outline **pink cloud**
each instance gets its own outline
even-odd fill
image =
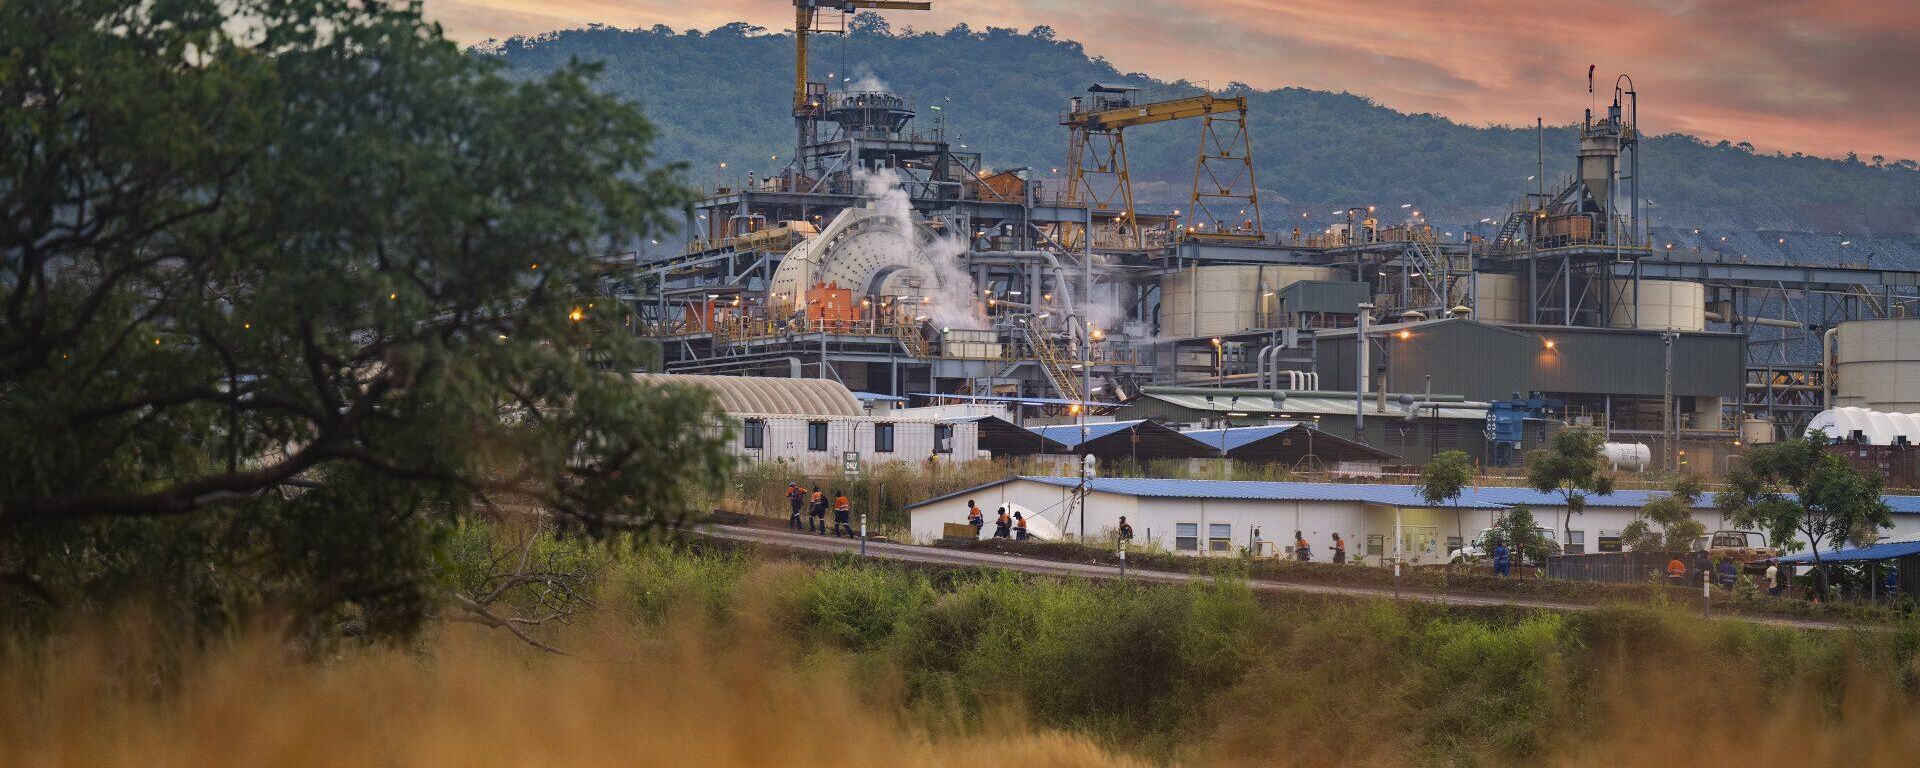
[[[1711,139],[1749,140],[1766,150],[1920,158],[1920,14],[1908,0],[1556,0],[1535,4],[1498,0],[1382,0],[1358,5],[1349,0],[935,0],[933,12],[890,12],[894,28],[942,29],[962,21],[976,28],[1050,26],[1121,68],[1167,79],[1238,81],[1265,88],[1292,86],[1357,93],[1402,111],[1439,113],[1464,123],[1530,124],[1537,114],[1556,124],[1579,120],[1587,64],[1600,65],[1602,94],[1610,92],[1613,72],[1631,72],[1643,94],[1642,123],[1650,133],[1685,131]],[[427,0],[427,11],[460,40],[471,41],[602,23],[620,27],[710,28],[739,19],[777,31],[791,28],[791,7],[775,0]]]

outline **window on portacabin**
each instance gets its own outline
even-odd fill
[[[1199,525],[1195,523],[1176,523],[1176,551],[1195,552],[1199,551]]]
[[[1209,552],[1231,552],[1232,546],[1232,524],[1209,523]]]
[[[763,449],[765,444],[765,421],[760,419],[749,419],[744,421],[742,438],[744,449]]]
[[[807,429],[809,451],[827,451],[828,433],[828,423],[823,421],[808,422]]]
[[[895,434],[895,425],[891,423],[876,423],[874,429],[874,452],[879,453],[889,453],[894,452]]]

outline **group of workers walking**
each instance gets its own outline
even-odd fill
[[[1028,540],[1028,521],[1020,511],[1014,511],[1009,514],[1009,509],[1005,504],[997,509],[993,538],[1010,538],[1021,541]],[[968,502],[967,522],[974,528],[976,540],[985,527],[985,514],[971,498]]]
[[[828,531],[826,519],[830,501],[829,495],[816,485],[810,492],[795,482],[789,482],[786,495],[790,503],[789,529],[806,531],[825,535]],[[856,532],[850,522],[851,502],[840,490],[836,489],[831,492],[831,507],[833,514],[832,535],[839,536],[856,537]],[[803,527],[801,515],[803,505],[807,511],[807,519]]]
[[[1300,530],[1295,530],[1294,556],[1298,561],[1307,562],[1312,561],[1311,546]],[[1332,562],[1336,564],[1343,564],[1347,562],[1346,545],[1344,540],[1338,532],[1333,532],[1331,536],[1332,542]]]

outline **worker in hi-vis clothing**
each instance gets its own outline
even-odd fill
[[[801,510],[807,493],[799,487],[797,483],[790,481],[787,488],[786,495],[790,503],[790,518],[789,525],[792,530],[802,530]]]
[[[834,505],[834,527],[833,532],[836,537],[840,536],[843,530],[848,537],[854,537],[854,532],[850,522],[850,499],[836,490]]]

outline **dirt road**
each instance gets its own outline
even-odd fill
[[[1105,579],[1122,578],[1116,567],[870,541],[866,545],[866,556],[906,562],[967,568],[973,567],[998,568],[1036,574]],[[858,552],[859,540],[765,528],[704,523],[693,530],[700,535],[725,540],[822,553]],[[1398,599],[1435,604],[1461,606],[1503,606],[1536,610],[1583,611],[1599,607],[1593,604],[1532,598],[1402,591]],[[1392,589],[1249,579],[1249,588],[1264,592],[1310,594],[1364,599],[1395,598]],[[1816,620],[1720,613],[1716,618],[1803,629],[1832,630],[1866,628],[1868,626]],[[1167,583],[1189,583],[1209,580],[1210,576],[1129,568],[1124,576],[1127,580]]]

